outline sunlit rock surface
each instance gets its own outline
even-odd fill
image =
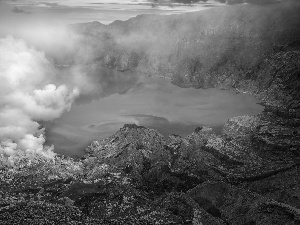
[[[1,199],[0,218],[10,224],[25,221],[34,224],[49,224],[64,221],[76,224],[214,224],[296,224],[300,222],[299,211],[299,171],[296,160],[287,162],[279,157],[270,158],[268,154],[261,154],[263,150],[252,147],[250,136],[256,133],[257,119],[245,116],[230,119],[223,130],[231,131],[230,135],[225,132],[219,136],[213,133],[211,127],[198,127],[193,134],[184,138],[176,135],[165,138],[154,130],[132,124],[126,125],[115,134],[99,143],[94,142],[86,148],[87,154],[78,160],[57,156],[52,162],[39,158],[32,159],[30,164],[24,159],[23,164],[19,164],[19,168],[1,168]],[[244,141],[240,146],[235,145],[234,150],[229,147],[233,142]],[[58,212],[63,212],[60,217],[55,216]]]
[[[73,159],[56,156],[54,160],[48,160],[38,157],[31,159],[22,159],[12,169],[2,164],[0,170],[0,224],[7,224],[201,224],[205,225],[216,224],[293,224],[300,224],[300,180],[299,79],[300,64],[299,21],[299,5],[289,6],[290,1],[283,5],[273,4],[273,8],[244,5],[230,6],[218,17],[210,16],[209,12],[167,17],[139,16],[126,22],[116,22],[108,27],[97,23],[77,25],[77,29],[86,34],[88,41],[98,41],[97,45],[105,50],[99,52],[97,63],[119,70],[134,70],[153,76],[161,76],[171,78],[174,83],[183,87],[216,87],[234,89],[238,92],[245,92],[255,95],[267,107],[261,114],[254,116],[242,116],[228,119],[219,136],[209,127],[200,127],[187,137],[172,135],[166,138],[154,130],[133,124],[126,125],[110,137],[100,142],[92,142],[86,149],[86,153],[82,158]],[[150,32],[148,40],[135,34],[144,34],[143,27]],[[224,21],[220,29],[214,30],[221,20]],[[221,29],[225,25],[233,29]],[[278,6],[283,7],[284,11],[278,10]],[[242,31],[236,27],[243,27]]]

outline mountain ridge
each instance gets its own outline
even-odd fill
[[[292,1],[267,6],[240,5],[223,8],[224,12],[217,18],[212,17],[220,9],[214,9],[205,12],[171,16],[140,16],[124,22],[116,22],[108,26],[96,24],[81,24],[72,28],[84,35],[91,46],[95,46],[93,62],[121,71],[132,70],[152,76],[160,76],[171,77],[174,83],[183,87],[207,88],[212,87],[231,89],[252,94],[262,100],[266,109],[256,116],[243,116],[231,118],[225,124],[220,135],[216,135],[210,127],[200,127],[187,137],[172,135],[166,138],[154,130],[136,125],[126,125],[112,136],[100,142],[94,142],[86,148],[86,154],[76,160],[57,155],[52,161],[37,157],[30,159],[21,157],[13,169],[2,165],[0,172],[0,224],[7,224],[200,224],[279,224],[300,224],[300,192],[299,186],[300,144],[299,96],[300,58],[300,29],[298,17],[299,4],[289,5]],[[221,22],[225,20],[219,31],[213,28]],[[172,30],[171,36],[167,30]]]

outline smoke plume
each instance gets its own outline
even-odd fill
[[[114,72],[103,68],[95,59],[102,47],[95,48],[88,43],[84,44],[84,36],[80,35],[65,27],[41,26],[29,26],[25,23],[23,28],[19,27],[11,32],[12,36],[6,37],[0,36],[0,165],[4,157],[7,161],[5,163],[11,164],[22,155],[26,157],[31,157],[39,155],[51,159],[55,155],[53,146],[45,146],[46,139],[45,130],[41,124],[59,118],[62,114],[70,109],[73,103],[87,103],[95,99],[117,93],[126,93],[138,80],[135,74]]]
[[[43,53],[27,46],[24,41],[15,39],[11,37],[0,39],[0,135],[0,154],[7,156],[9,161],[13,161],[12,159],[18,155],[19,151],[29,156],[38,154],[51,159],[55,155],[53,152],[53,147],[44,146],[45,141],[44,130],[37,121],[48,121],[60,117],[62,113],[70,109],[71,105],[79,94],[79,88],[75,86],[70,86],[63,84],[57,83],[58,72],[47,59]]]

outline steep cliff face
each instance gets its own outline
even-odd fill
[[[292,149],[293,152],[299,152],[299,112],[300,30],[300,3],[288,0],[281,3],[268,5],[238,5],[212,9],[203,12],[172,16],[155,16],[143,15],[123,22],[117,21],[108,26],[103,26],[96,23],[79,25],[75,29],[84,34],[90,44],[95,44],[95,62],[121,71],[128,70],[135,70],[140,74],[163,77],[171,79],[173,83],[181,87],[189,87],[202,88],[217,87],[249,93],[261,100],[266,107],[265,113],[260,116],[261,123],[255,136],[256,143],[266,148]]]
[[[294,0],[269,6],[242,5],[183,15],[169,16],[142,16],[123,22],[118,21],[108,26],[95,23],[78,25],[74,28],[84,34],[88,43],[93,46],[95,56],[91,63],[101,64],[121,71],[132,70],[152,76],[161,76],[169,78],[179,86],[200,88],[213,87],[228,88],[252,94],[262,100],[266,110],[259,115],[230,118],[224,126],[221,135],[216,135],[210,127],[199,127],[191,135],[184,137],[173,135],[166,138],[154,130],[135,125],[126,125],[111,137],[99,142],[94,142],[86,148],[86,155],[76,161],[57,156],[52,162],[40,158],[32,159],[20,159],[15,168],[0,167],[0,223],[5,224],[193,224],[209,225],[214,224],[300,224],[300,125],[299,99],[300,79],[300,22],[299,5]]]
[[[162,153],[163,160],[156,158],[149,154],[147,160],[148,166],[140,169],[141,173],[127,173],[130,179],[140,181],[135,184],[138,189],[159,196],[164,192],[171,193],[173,199],[177,192],[185,193],[178,197],[182,203],[187,196],[197,205],[189,213],[181,211],[173,205],[182,217],[189,218],[204,224],[299,224],[299,172],[300,134],[299,121],[300,29],[300,6],[294,0],[274,5],[262,6],[244,5],[212,10],[188,15],[160,17],[141,16],[125,22],[115,22],[102,31],[120,37],[116,43],[122,51],[113,49],[109,56],[103,51],[105,58],[104,65],[120,70],[135,70],[142,74],[170,78],[174,84],[184,87],[206,88],[217,87],[250,93],[260,99],[266,108],[263,113],[253,117],[245,116],[232,118],[225,124],[221,135],[214,134],[210,128],[199,128],[191,135],[185,138],[173,136],[161,142],[158,151]],[[209,213],[206,221],[203,212]],[[134,48],[129,41],[135,41]],[[144,165],[144,161],[140,161],[140,165]],[[140,150],[135,150],[137,155]],[[197,211],[199,207],[203,211]]]
[[[280,3],[267,5],[238,5],[212,9],[201,12],[180,15],[162,16],[142,15],[124,22],[118,21],[106,26],[97,23],[77,25],[74,29],[85,35],[89,43],[96,46],[95,51],[95,57],[93,62],[122,71],[127,70],[134,70],[141,74],[170,78],[174,84],[183,87],[189,87],[202,88],[217,87],[249,93],[261,100],[266,107],[265,112],[256,118],[258,124],[252,132],[251,143],[255,143],[264,149],[278,149],[274,153],[281,149],[285,156],[291,158],[299,154],[299,106],[300,47],[300,2],[288,0]]]
[[[273,59],[277,53],[282,53],[293,50],[299,50],[299,41],[300,35],[298,31],[300,24],[299,3],[287,0],[281,3],[264,6],[250,5],[240,5],[217,8],[200,12],[180,15],[164,16],[141,15],[126,21],[115,21],[111,25],[105,26],[97,23],[77,25],[74,29],[85,36],[85,44],[94,46],[95,62],[121,71],[128,70],[134,70],[147,75],[171,78],[175,84],[183,87],[190,86],[198,88],[217,87],[222,87],[226,88],[239,87],[241,82],[262,81],[257,79],[257,74],[271,68],[264,62],[268,58]],[[264,81],[268,82],[273,73],[271,72],[262,77]]]

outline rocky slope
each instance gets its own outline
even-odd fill
[[[184,138],[175,135],[165,138],[154,130],[132,124],[126,125],[112,136],[100,142],[93,142],[86,149],[86,155],[75,161],[71,159],[57,156],[52,162],[39,158],[25,159],[13,168],[2,167],[0,178],[1,183],[0,216],[1,224],[167,224],[300,224],[299,160],[295,157],[282,157],[286,154],[275,154],[268,149],[257,148],[254,141],[259,134],[260,116],[252,117],[244,116],[231,119],[225,124],[222,135],[216,136],[210,127],[199,127],[190,135]]]
[[[216,135],[210,127],[199,127],[191,135],[184,137],[173,135],[166,138],[154,130],[134,125],[126,125],[112,136],[100,142],[94,142],[86,148],[85,156],[75,160],[58,156],[52,161],[39,158],[20,158],[14,168],[0,167],[0,224],[201,224],[205,225],[216,224],[279,224],[300,224],[300,136],[299,119],[300,34],[299,5],[294,1],[287,1],[269,6],[240,5],[198,13],[172,16],[140,16],[125,22],[115,22],[107,27],[98,23],[77,25],[76,29],[85,34],[86,40],[93,47],[95,56],[92,63],[99,64],[122,71],[133,70],[153,76],[161,76],[171,78],[178,86],[199,88],[214,87],[234,89],[252,94],[261,99],[265,107],[264,113],[254,116],[242,116],[229,119],[223,128],[221,135]]]

